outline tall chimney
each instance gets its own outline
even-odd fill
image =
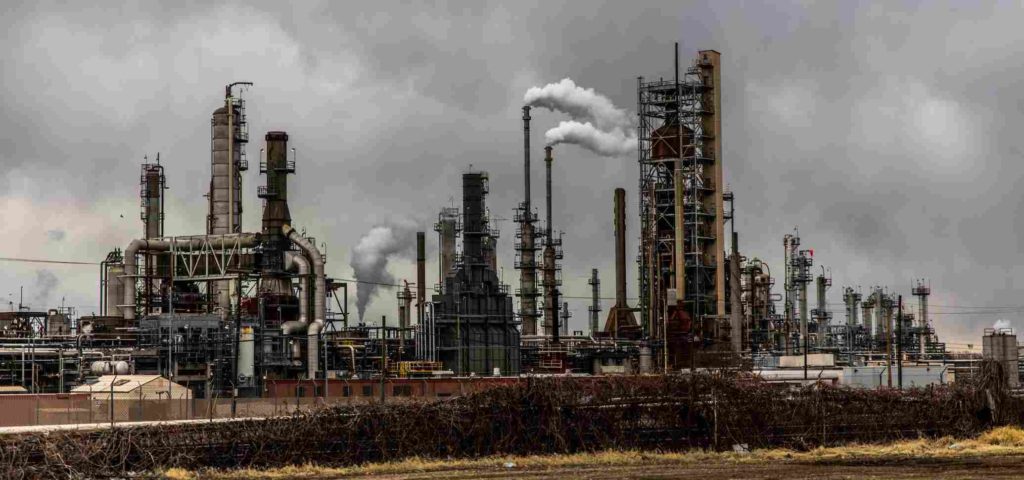
[[[531,197],[530,186],[530,112],[531,106],[522,107],[523,114],[524,144],[524,200],[525,210],[528,214],[530,210],[530,201]]]
[[[517,220],[520,225],[517,235],[519,245],[517,249],[519,257],[517,267],[521,270],[520,279],[520,288],[517,294],[520,298],[520,314],[522,322],[522,335],[537,335],[537,307],[537,278],[535,241],[536,237],[534,227],[535,217],[531,207],[530,176],[530,106],[523,106],[524,155],[524,199],[517,210]]]
[[[625,216],[625,190],[622,188],[616,188],[614,193],[615,253],[615,265],[616,307],[625,307],[627,302],[626,297],[626,241],[625,237],[626,233]]]
[[[734,230],[732,233],[732,242],[731,255],[728,262],[730,277],[729,285],[730,289],[730,333],[731,347],[733,352],[740,353],[744,347],[743,309],[741,295],[741,285],[740,278],[741,272],[740,257],[738,245],[738,235]]]
[[[551,180],[552,146],[545,146],[546,182],[546,206],[545,245],[542,255],[542,282],[545,306],[543,327],[545,335],[554,335],[557,328],[558,306],[553,294],[556,287],[556,256],[552,234],[552,185]]]
[[[615,278],[616,300],[615,304],[609,311],[604,330],[608,334],[614,337],[618,337],[624,334],[639,335],[640,331],[634,328],[638,326],[633,312],[627,304],[626,283],[626,239],[625,192],[624,188],[616,188],[614,194],[615,261]]]
[[[595,335],[599,328],[600,296],[600,282],[598,274],[598,269],[593,268],[591,277],[588,283],[592,288],[592,303],[589,309],[590,317],[590,331],[591,335]]]
[[[545,149],[546,179],[546,245],[551,246],[552,244],[552,174],[552,146],[548,145]]]
[[[417,293],[416,300],[416,324],[419,325],[422,323],[425,303],[425,262],[426,258],[425,251],[425,232],[417,232],[416,236],[417,240],[417,280],[416,289]]]

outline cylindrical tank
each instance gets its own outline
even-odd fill
[[[254,377],[255,371],[254,367],[255,335],[252,327],[242,327],[239,336],[238,367],[239,383],[245,383],[249,381]]]
[[[1001,365],[1007,380],[1007,385],[1011,388],[1015,388],[1019,386],[1019,373],[1018,360],[1019,356],[1016,335],[1009,330],[987,330],[983,339],[983,359],[997,362]]]
[[[125,279],[121,278],[124,273],[124,264],[106,264],[106,271],[105,300],[105,311],[102,313],[107,316],[123,316],[123,310],[117,306],[123,303]]]
[[[644,345],[640,347],[639,358],[639,372],[642,374],[646,373],[650,373],[652,368],[652,352],[649,346]]]

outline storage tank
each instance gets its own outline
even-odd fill
[[[983,358],[986,360],[992,360],[1002,365],[1003,371],[1007,373],[1007,385],[1011,388],[1015,388],[1019,386],[1019,373],[1018,360],[1019,356],[1016,336],[1012,329],[985,329],[983,340]]]
[[[238,369],[238,380],[240,384],[247,384],[253,379],[255,372],[254,365],[255,337],[253,327],[242,327],[239,336]]]

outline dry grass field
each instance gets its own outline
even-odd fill
[[[164,472],[166,478],[175,480],[198,479],[324,479],[347,478],[426,479],[522,478],[545,479],[587,478],[592,479],[654,479],[696,477],[702,480],[739,479],[850,479],[865,478],[888,479],[937,479],[1024,478],[1024,430],[1014,427],[1001,427],[987,432],[974,439],[951,439],[915,440],[879,445],[852,445],[801,451],[778,449],[755,450],[751,452],[714,452],[658,453],[633,451],[522,457],[493,457],[465,460],[444,460],[410,459],[397,462],[338,468],[307,465],[268,470],[200,471],[171,470]]]

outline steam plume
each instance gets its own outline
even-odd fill
[[[353,248],[350,263],[357,281],[371,283],[358,283],[356,303],[360,323],[364,317],[366,308],[370,302],[376,295],[381,284],[395,284],[395,279],[387,270],[387,266],[390,259],[397,256],[404,256],[411,257],[415,244],[415,226],[403,224],[377,225],[361,237],[357,245]]]
[[[593,152],[606,157],[623,156],[637,151],[637,138],[633,136],[627,136],[622,130],[616,129],[609,131],[602,131],[593,126],[590,122],[582,123],[575,121],[561,121],[558,126],[547,131],[545,137],[548,145],[556,145],[562,143],[567,143],[579,145]]]
[[[598,129],[605,130],[615,129],[628,130],[632,129],[632,118],[630,114],[614,105],[611,100],[592,89],[585,89],[578,86],[571,78],[564,78],[560,82],[548,84],[543,87],[531,87],[524,96],[524,100],[527,104],[567,114],[575,120],[581,120],[593,123]]]
[[[638,141],[636,135],[632,115],[625,110],[617,107],[606,97],[590,89],[582,88],[568,77],[557,83],[551,83],[541,87],[531,87],[523,97],[526,104],[564,113],[573,120],[560,122],[558,126],[547,131],[545,135],[548,145],[563,143],[576,144],[601,156],[612,157],[628,155],[636,151]]]

